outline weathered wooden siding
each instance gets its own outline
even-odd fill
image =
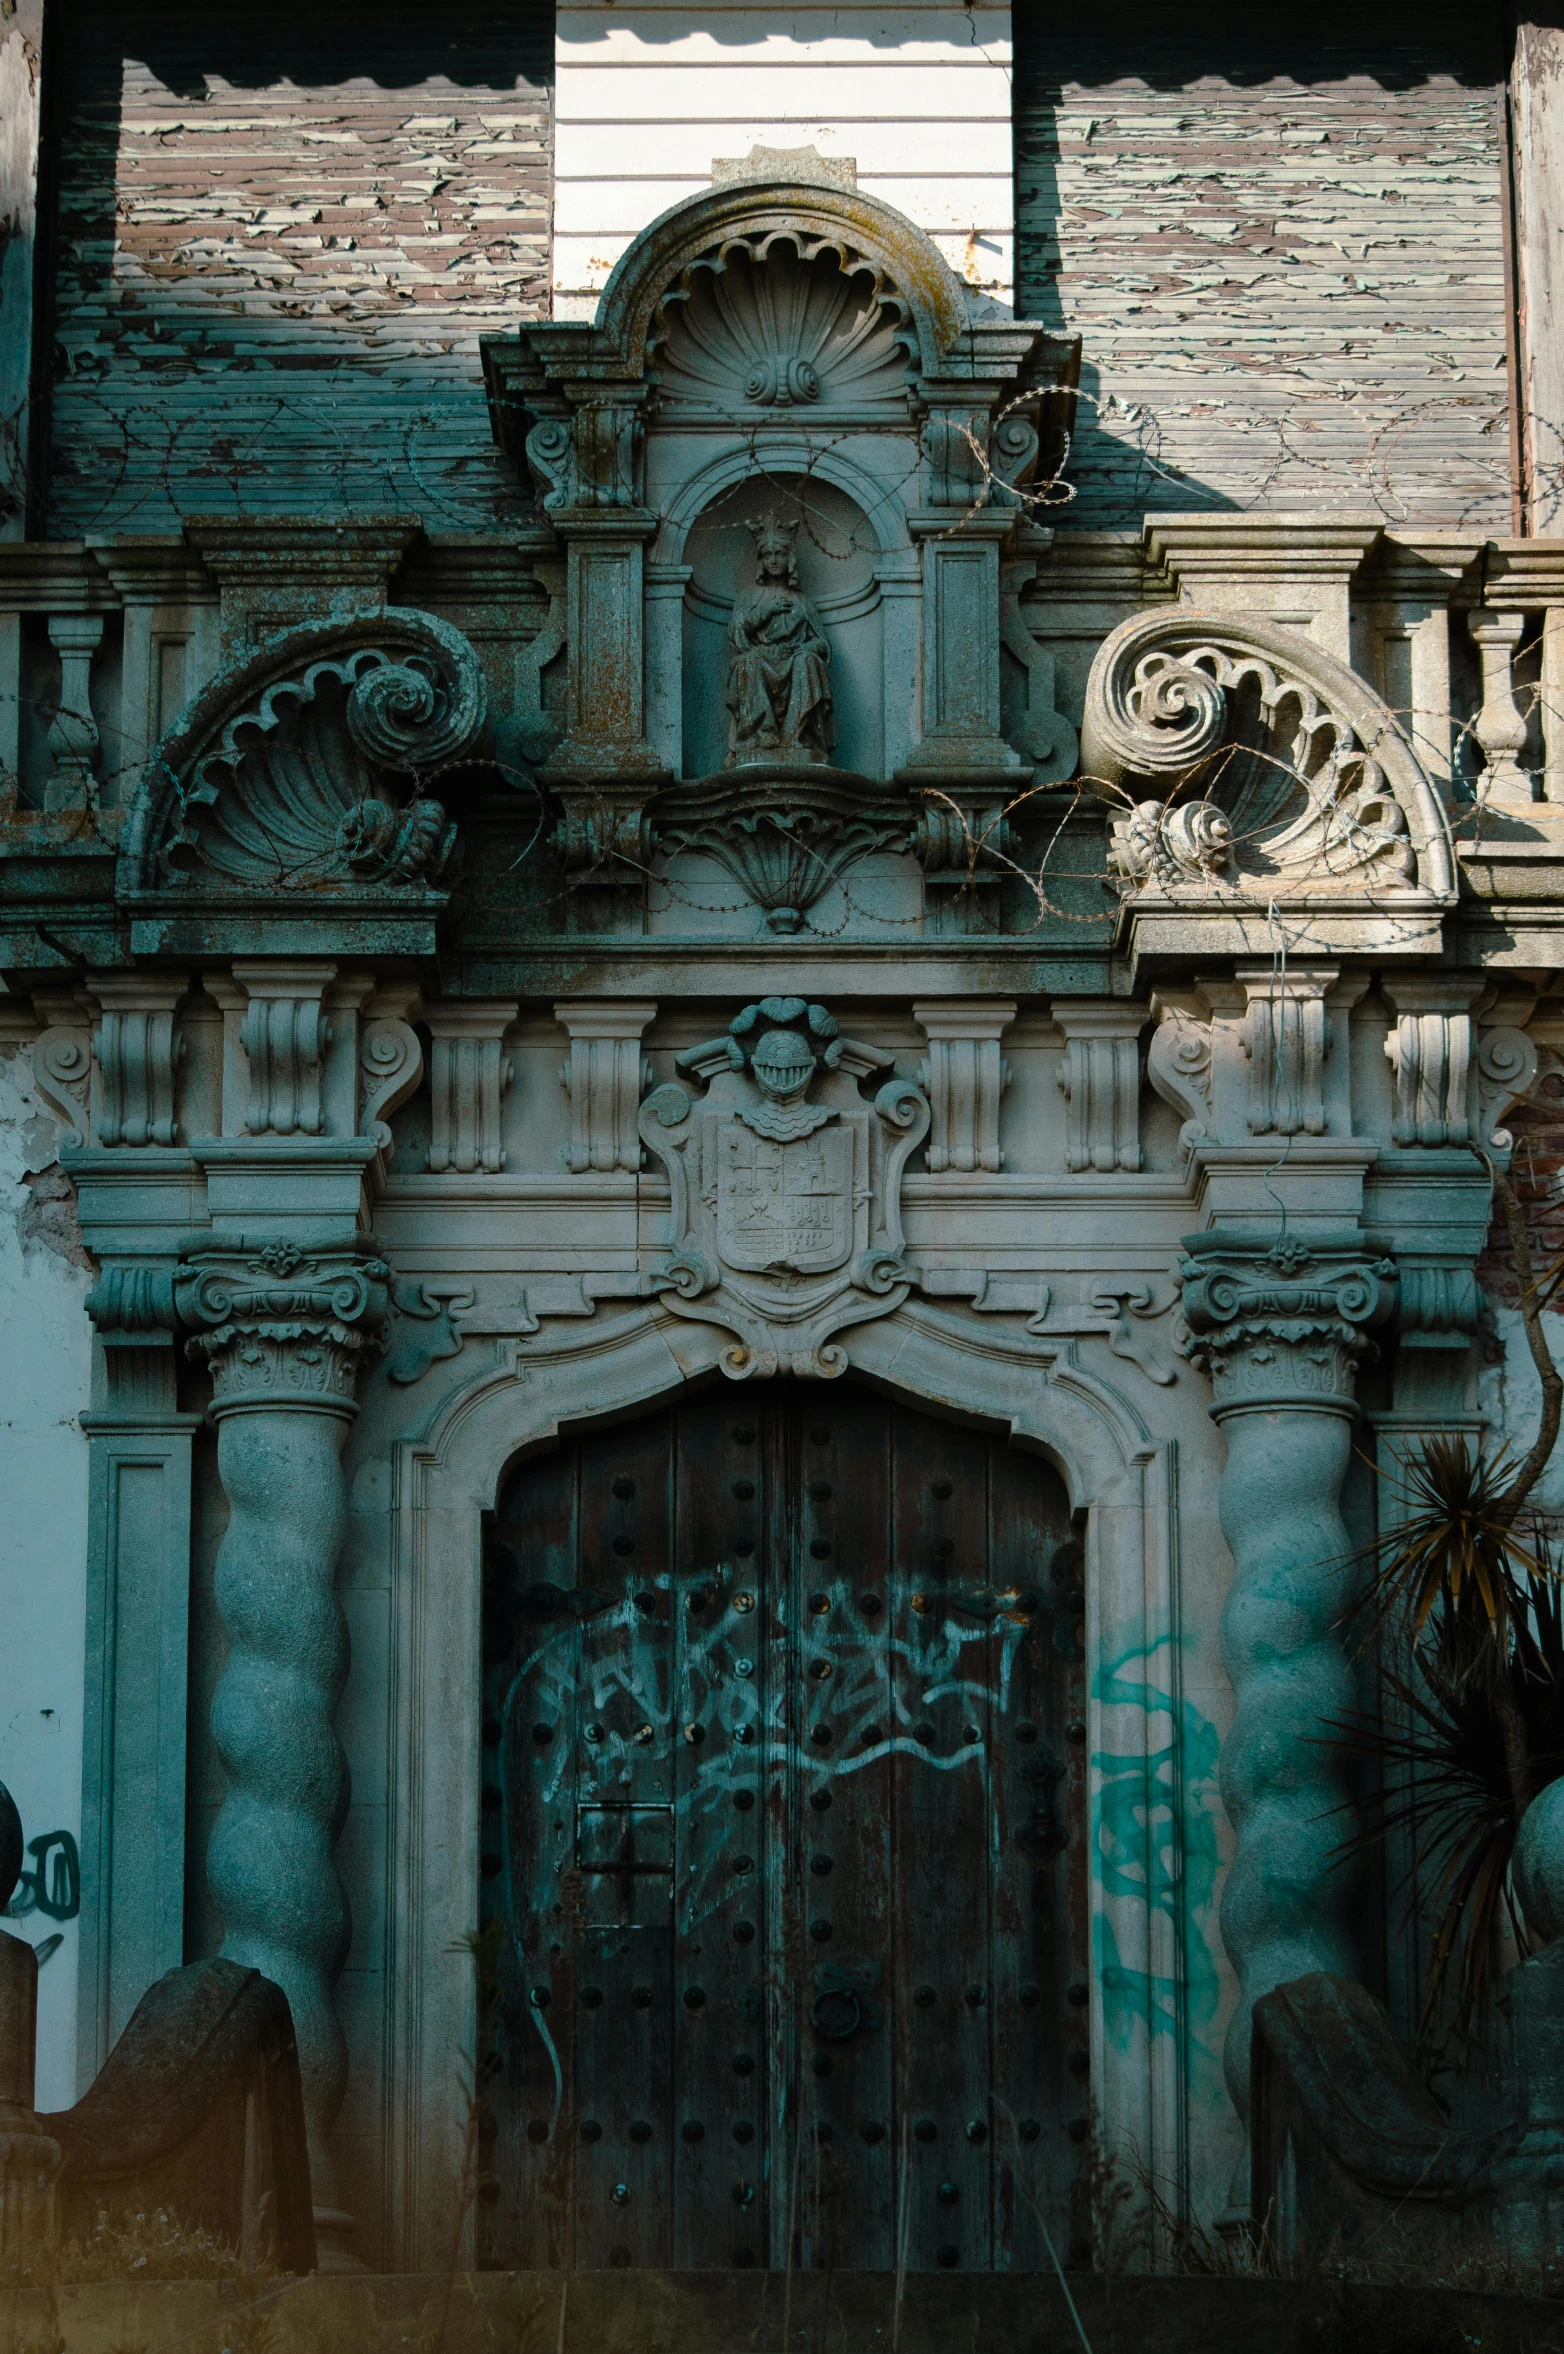
[[[515,505],[516,487],[491,446],[477,353],[478,335],[548,309],[551,12],[537,5],[280,9],[242,0],[221,10],[94,5],[77,10],[66,50],[71,72],[62,128],[52,531],[160,530],[180,511],[414,509],[435,525],[480,527]]]
[[[1146,0],[1111,0],[1086,13],[1016,10],[1018,271],[1024,308],[1084,336],[1085,382],[1104,407],[1085,411],[1072,471],[1080,490],[1070,521],[1101,526],[1135,523],[1146,508],[1377,508],[1389,521],[1507,531],[1511,526],[1504,248],[1503,51],[1496,10],[1430,3],[1291,13],[1274,32],[1255,9],[1174,11]]]

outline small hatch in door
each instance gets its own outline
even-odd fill
[[[584,1804],[577,1809],[577,1869],[583,1891],[585,1920],[602,1925],[648,1926],[671,1919],[673,1856],[673,1809],[662,1806]]]

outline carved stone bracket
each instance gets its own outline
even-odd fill
[[[656,1281],[673,1313],[722,1327],[736,1336],[722,1363],[732,1378],[783,1372],[832,1377],[847,1369],[847,1352],[830,1336],[847,1326],[886,1314],[904,1301],[915,1277],[905,1260],[899,1193],[906,1162],[928,1132],[929,1104],[918,1088],[892,1076],[889,1057],[843,1037],[828,1010],[796,998],[769,998],[743,1009],[723,1036],[678,1057],[678,1067],[706,1085],[699,1098],[677,1083],[656,1088],[641,1108],[641,1139],[668,1173],[671,1189],[671,1259]],[[860,1092],[860,1080],[885,1075],[871,1104]]]
[[[240,1038],[250,1074],[244,1126],[252,1136],[266,1133],[316,1135],[323,1133],[322,1079],[325,1053],[330,1034],[322,999],[337,970],[333,964],[315,961],[287,962],[235,962],[232,981],[246,993],[247,1003],[240,1025]]]
[[[175,1078],[185,1048],[176,1030],[176,1012],[190,989],[186,975],[151,972],[109,973],[89,973],[86,986],[99,1011],[92,1050],[99,1070],[100,1099],[94,1139],[102,1146],[171,1146],[176,1143]]]
[[[513,1066],[502,1050],[502,1041],[519,1010],[516,1000],[442,1003],[428,1009],[425,1018],[431,1040],[430,1075],[432,1122],[429,1161],[431,1172],[497,1173],[506,1166],[501,1125],[502,1099],[512,1080]]]
[[[1066,1053],[1058,1082],[1070,1106],[1065,1165],[1072,1171],[1138,1170],[1143,1162],[1139,1134],[1139,1036],[1148,1018],[1148,1007],[1120,999],[1057,1000],[1052,1009],[1054,1021],[1066,1038]]]
[[[866,779],[833,767],[751,763],[668,794],[655,813],[655,840],[663,850],[697,850],[715,858],[765,914],[769,929],[785,935],[797,932],[807,911],[857,862],[877,849],[906,848],[914,821],[904,802]]]
[[[1257,1135],[1324,1135],[1327,1125],[1324,1084],[1326,1058],[1333,1040],[1325,999],[1338,980],[1337,967],[1269,964],[1237,967],[1235,977],[1246,990],[1249,1002],[1243,1045],[1249,1064],[1248,1130]]]
[[[35,997],[35,1006],[46,1025],[31,1044],[30,1055],[35,1084],[45,1103],[62,1123],[61,1145],[68,1150],[85,1144],[91,1123],[92,1038],[87,1015],[73,996]]]
[[[423,1047],[414,1026],[421,1002],[416,985],[393,986],[377,990],[365,1005],[359,1037],[359,1060],[362,1091],[358,1128],[374,1140],[384,1165],[389,1165],[395,1152],[389,1118],[415,1091],[424,1072]]]
[[[1514,1140],[1501,1124],[1514,1103],[1529,1094],[1537,1082],[1540,1068],[1539,1048],[1525,1030],[1511,1024],[1500,1023],[1482,1027],[1477,1036],[1476,1075],[1478,1106],[1478,1141],[1485,1147],[1508,1153]]]
[[[636,1172],[641,1167],[641,1145],[636,1122],[649,1066],[643,1067],[641,1037],[656,1015],[655,1001],[576,1000],[557,1003],[553,1011],[570,1038],[570,1059],[560,1073],[571,1107],[570,1167],[574,1172],[622,1170]]]
[[[1209,1140],[1213,1125],[1212,1076],[1212,1024],[1162,1001],[1153,992],[1151,1009],[1158,1022],[1147,1051],[1147,1079],[1158,1096],[1184,1117],[1178,1144],[1186,1160],[1198,1144]]]
[[[1236,1571],[1222,1621],[1222,1652],[1237,1704],[1221,1758],[1221,1796],[1238,1841],[1221,1907],[1224,1938],[1241,1986],[1226,2049],[1227,2087],[1241,2115],[1248,2115],[1251,2023],[1254,2002],[1277,1985],[1322,1970],[1358,1976],[1345,1920],[1351,1885],[1338,1851],[1350,1827],[1348,1788],[1337,1726],[1353,1705],[1353,1680],[1337,1629],[1350,1589],[1351,1545],[1337,1506],[1352,1439],[1355,1370],[1395,1306],[1395,1269],[1354,1235],[1277,1241],[1213,1232],[1186,1239],[1184,1306],[1193,1363],[1210,1372],[1227,1450],[1218,1506]]]
[[[928,1057],[919,1074],[931,1103],[931,1126],[926,1160],[931,1171],[999,1171],[1004,1165],[999,1140],[999,1109],[1011,1075],[1000,1051],[1002,1035],[1017,1013],[1014,1000],[964,999],[915,1001],[911,1012],[928,1041]]]
[[[1471,1105],[1473,1030],[1472,1011],[1479,989],[1473,980],[1424,973],[1386,976],[1384,986],[1398,1020],[1385,1042],[1385,1051],[1395,1076],[1394,1141],[1399,1145],[1437,1148],[1467,1143],[1472,1134]]]

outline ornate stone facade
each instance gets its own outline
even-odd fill
[[[208,517],[175,534],[3,550],[4,659],[59,659],[45,789],[0,811],[0,958],[20,1132],[38,1120],[74,1193],[97,1343],[87,1406],[86,1884],[74,2040],[89,2075],[152,1975],[215,1945],[286,1989],[300,2044],[322,2244],[334,2260],[443,2265],[470,2152],[460,2064],[477,2031],[470,1957],[485,1809],[483,1543],[511,1468],[673,1401],[797,1380],[826,1403],[865,1383],[1046,1458],[1076,1530],[1033,1583],[959,1590],[953,1613],[1074,1642],[1065,1571],[1079,1565],[1083,1711],[1067,1737],[1083,1794],[1075,1848],[1090,1945],[1081,2116],[1205,2217],[1242,2186],[1252,2006],[1309,1972],[1359,1975],[1337,1849],[1350,1796],[1327,1730],[1351,1703],[1342,1491],[1353,1448],[1385,1459],[1420,1430],[1478,1430],[1478,1261],[1507,1117],[1556,1075],[1564,832],[1516,730],[1527,631],[1564,611],[1546,543],[1459,539],[1356,513],[1149,515],[1139,535],[1070,531],[1066,500],[1082,351],[957,274],[952,243],[808,156],[714,176],[624,244],[592,316],[515,323],[483,343],[495,456],[525,514],[502,534],[422,515]],[[150,614],[181,615],[182,691],[152,723]],[[102,748],[109,630],[135,762],[112,778]],[[1389,644],[1443,683],[1434,731],[1400,707]],[[528,1608],[599,1606],[539,1571]],[[1524,1867],[1556,1917],[1552,1849]]]

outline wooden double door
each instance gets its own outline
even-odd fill
[[[486,1563],[482,1898],[490,1976],[480,2123],[479,2261],[489,2265],[1031,2270],[1086,2255],[1076,2186],[1090,2106],[1084,1947],[1082,1557],[1060,1481],[1040,1460],[847,1382],[727,1388],[563,1447],[517,1471],[495,1512]]]

